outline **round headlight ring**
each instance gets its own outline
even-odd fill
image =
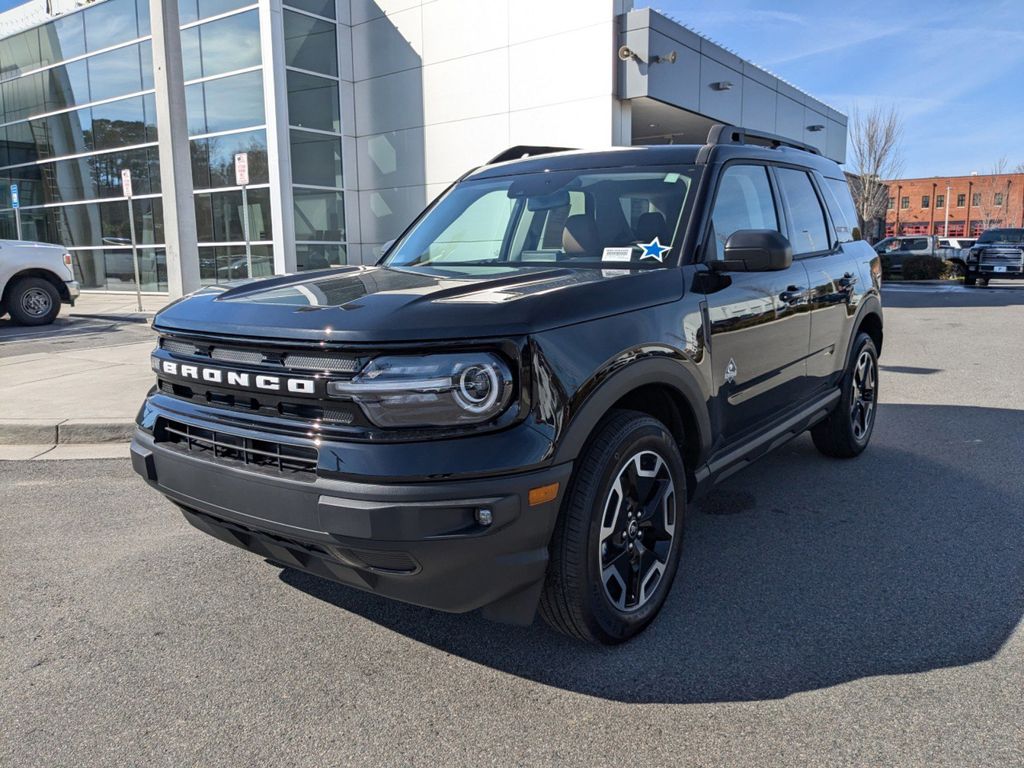
[[[502,393],[502,386],[498,373],[493,365],[474,363],[467,366],[456,375],[457,385],[454,392],[456,402],[465,410],[472,413],[483,413],[492,408]]]

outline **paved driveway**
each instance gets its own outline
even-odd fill
[[[821,459],[805,436],[732,478],[690,515],[680,577],[659,621],[637,640],[614,650],[580,646],[543,627],[512,628],[392,603],[265,563],[189,529],[172,506],[149,491],[123,461],[0,463],[0,766],[70,765],[661,765],[781,765],[1020,766],[1024,761],[1024,438],[1024,352],[1024,286],[995,292],[900,287],[889,292],[879,421],[872,448],[857,461]]]

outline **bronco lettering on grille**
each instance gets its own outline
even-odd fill
[[[253,374],[194,365],[183,365],[173,361],[161,360],[160,371],[172,376],[243,388],[251,388],[266,391],[285,391],[298,394],[315,394],[315,383],[313,379],[283,377],[273,375]]]

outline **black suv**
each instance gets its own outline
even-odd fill
[[[518,148],[465,175],[428,208],[390,248],[376,267],[349,267],[202,290],[162,310],[153,321],[160,338],[151,360],[158,382],[143,404],[131,450],[134,467],[199,529],[274,562],[399,600],[459,613],[477,609],[495,620],[529,623],[538,609],[554,627],[581,639],[614,644],[636,634],[654,618],[668,595],[680,557],[685,512],[695,496],[805,430],[829,457],[854,457],[868,445],[877,413],[878,354],[882,345],[879,258],[859,236],[853,204],[841,168],[809,149],[733,127],[716,126],[704,146],[661,146],[590,152]]]
[[[1024,228],[998,228],[985,230],[968,252],[964,282],[966,286],[980,285],[986,288],[990,279],[1024,279]]]

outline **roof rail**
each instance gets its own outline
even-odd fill
[[[535,156],[571,150],[573,148],[544,146],[517,145],[507,149],[490,159],[485,165],[488,165]]]
[[[774,134],[731,125],[714,124],[709,131],[706,143],[708,145],[737,144],[751,144],[765,146],[772,148],[786,147],[805,151],[817,155],[821,155],[821,150],[809,144]]]

